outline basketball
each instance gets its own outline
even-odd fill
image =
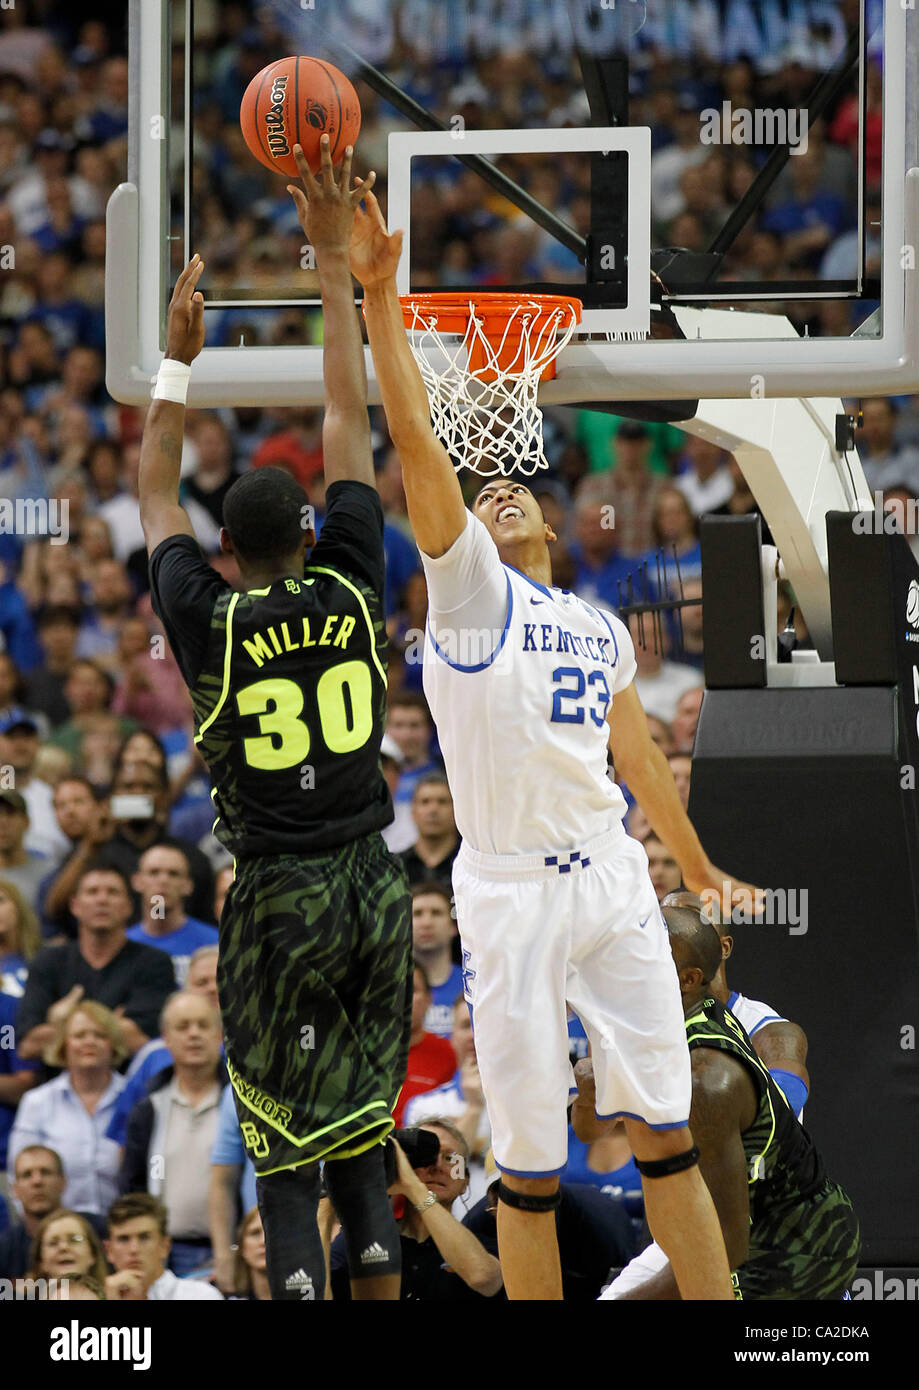
[[[331,64],[311,57],[291,57],[278,60],[261,70],[249,83],[241,103],[240,124],[248,149],[262,164],[289,178],[299,176],[292,146],[300,143],[312,173],[318,172],[320,165],[320,139],[325,134],[329,134],[333,166],[340,163],[348,146],[356,141],[361,125],[360,105],[353,85],[343,73]]]

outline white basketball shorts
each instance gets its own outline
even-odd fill
[[[615,1301],[647,1282],[664,1269],[669,1262],[666,1254],[656,1243],[652,1243],[629,1263],[610,1284],[605,1287],[599,1296],[599,1301]]]
[[[579,1017],[590,1041],[599,1117],[630,1116],[661,1130],[687,1126],[691,1099],[690,1063],[677,976],[644,849],[618,826],[576,851],[549,855],[488,856],[462,845],[453,868],[453,882],[464,965],[464,988],[472,1013],[478,1063],[493,1134],[493,1152],[498,1167],[516,1176],[556,1176],[567,1162],[568,1139],[566,1111],[571,1077],[566,1019],[568,1007]]]

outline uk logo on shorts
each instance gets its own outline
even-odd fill
[[[463,958],[462,973],[464,997],[471,1008],[474,1002],[472,985],[476,977],[476,972],[471,966],[471,952],[464,948],[462,954]]]

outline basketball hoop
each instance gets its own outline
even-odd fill
[[[538,382],[556,377],[556,359],[571,338],[583,312],[580,300],[563,296],[449,292],[400,296],[406,328],[410,331],[410,343],[429,396],[433,428],[458,468],[467,467],[485,476],[517,471],[528,475],[547,467],[542,438],[542,416],[537,403]]]

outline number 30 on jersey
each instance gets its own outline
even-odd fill
[[[304,701],[303,691],[297,683],[288,679],[278,678],[259,681],[243,688],[236,696],[240,716],[258,716],[260,734],[243,739],[246,762],[252,767],[268,771],[280,771],[300,764],[309,754],[312,732],[301,717]],[[373,731],[372,676],[366,661],[352,660],[325,669],[317,682],[316,694],[322,738],[329,752],[340,754],[356,751],[366,743]]]

